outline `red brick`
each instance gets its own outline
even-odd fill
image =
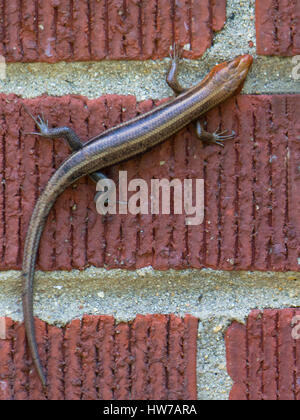
[[[115,326],[114,317],[106,317],[100,320],[100,329],[101,333],[97,341],[98,346],[99,358],[99,368],[98,377],[96,383],[99,387],[100,399],[109,400],[114,399],[114,373],[116,369],[114,347],[115,335],[114,324]]]
[[[183,346],[185,381],[185,400],[192,400],[197,398],[197,378],[195,374],[197,366],[197,340],[194,339],[198,334],[198,320],[194,317],[190,315],[186,315],[184,319],[185,333],[184,337]]]
[[[71,265],[73,265],[72,261],[74,260],[78,261],[80,266],[84,267],[87,263],[87,257],[86,253],[87,245],[87,232],[88,200],[88,190],[87,179],[83,178],[76,183],[76,188],[72,189],[70,208],[71,247],[72,253],[71,260],[72,258]],[[89,112],[85,105],[85,101],[81,98],[75,98],[70,103],[70,120],[73,124],[73,128],[80,137],[81,138],[88,138],[89,136],[88,124],[86,122],[89,116]],[[77,117],[78,113],[83,115],[83,119],[78,120]],[[77,244],[80,246],[73,246]]]
[[[72,234],[71,219],[73,203],[72,204],[73,185],[64,196],[60,196],[57,201],[52,213],[53,216],[50,215],[50,223],[52,219],[56,228],[50,244],[53,240],[54,247],[49,249],[49,251],[54,257],[54,262],[56,267],[61,270],[70,269],[72,261]],[[67,96],[58,106],[54,106],[52,97],[49,104],[55,115],[51,114],[51,116],[54,120],[54,124],[57,125],[61,114],[61,122],[62,126],[69,125],[73,126],[70,116],[71,100]],[[60,139],[52,143],[53,147],[50,156],[52,156],[52,167],[60,164],[64,159],[64,157],[70,153],[68,146]],[[82,220],[81,227],[84,227],[85,220]],[[58,214],[57,208],[61,209]],[[44,144],[40,147],[45,147]]]
[[[187,264],[187,250],[185,245],[187,242],[187,231],[185,223],[185,215],[173,215],[171,222],[172,226],[169,257],[169,266],[175,269],[179,268],[186,264]],[[189,133],[184,130],[176,135],[172,143],[172,160],[170,169],[172,173],[176,174],[176,178],[180,179],[183,186],[184,179],[188,178],[188,173],[186,163],[186,146]]]
[[[28,351],[26,343],[25,329],[23,324],[14,323],[14,327],[13,336],[14,339],[13,344],[13,358],[11,374],[12,378],[13,394],[13,398],[16,400],[25,400],[29,398],[29,374],[31,365],[28,359]],[[18,376],[18,381],[15,380],[17,374]]]
[[[31,190],[33,191],[30,195],[35,194],[35,200],[39,195],[54,171],[55,153],[55,143],[47,140],[36,137],[34,141],[33,151],[31,159],[34,160],[35,170],[30,179],[32,181]],[[55,266],[55,231],[56,227],[55,222],[55,209],[52,209],[48,218],[44,235],[45,241],[41,243],[41,246],[39,254],[39,263],[42,270],[52,270]],[[25,105],[30,106],[31,111],[37,115],[41,112],[46,112],[46,108],[42,103],[40,108],[38,101],[37,99],[32,103],[27,101]],[[28,127],[29,132],[35,132],[36,130],[35,124],[25,116],[24,121],[26,129]],[[32,201],[28,204],[31,208],[28,214],[31,214],[33,210],[33,204]],[[24,235],[23,240],[25,242],[26,232],[21,231]],[[55,118],[52,110],[51,117],[55,122]],[[28,142],[28,136],[24,137],[24,142]],[[27,219],[24,217],[24,226]],[[62,149],[65,148],[61,143]],[[42,155],[43,159],[39,159]],[[40,165],[38,162],[42,160]]]
[[[221,168],[221,149],[216,150],[215,148],[207,147],[203,147],[204,174],[203,178],[205,181],[205,219],[204,224],[205,230],[204,234],[205,238],[204,250],[205,254],[205,265],[210,268],[218,267],[219,263],[220,255],[220,219],[221,215],[220,206]],[[219,108],[215,108],[206,116],[207,126],[207,130],[210,132],[215,132],[219,127]]]
[[[105,316],[99,317],[85,316],[82,321],[74,320],[64,328],[50,326],[36,319],[37,340],[42,361],[48,373],[48,387],[45,393],[42,388],[29,356],[25,338],[24,324],[15,323],[8,319],[4,319],[6,326],[6,336],[0,338],[0,400],[26,399],[75,400],[94,400],[101,399],[110,400],[151,399],[196,399],[196,357],[198,320],[190,315],[182,319],[172,315],[140,315],[132,322],[116,324],[113,317]]]
[[[88,261],[95,266],[103,266],[105,259],[105,249],[106,245],[105,238],[105,233],[106,227],[105,218],[98,217],[94,210],[94,198],[95,194],[94,185],[90,180],[87,190],[88,196],[87,200],[88,204],[87,240],[86,249]],[[104,131],[107,127],[107,109],[104,98],[98,98],[100,99],[93,100],[89,102],[89,137],[95,136]]]
[[[141,48],[141,56],[145,59],[153,58],[157,55],[156,48],[157,44],[156,37],[157,15],[157,9],[153,5],[153,1],[142,0],[142,6],[140,10],[141,15],[140,20],[140,24],[141,38],[140,42]]]
[[[81,399],[82,391],[81,382],[82,384],[81,369],[81,360],[82,352],[80,336],[81,330],[82,325],[80,320],[75,320],[68,324],[64,332],[63,343],[64,365],[65,363],[64,374],[64,391],[66,400],[77,400]]]
[[[64,363],[63,340],[64,338],[62,329],[57,327],[48,325],[47,327],[48,333],[48,353],[47,357],[48,387],[48,398],[51,400],[64,400]]]
[[[172,12],[174,15],[172,22],[172,29],[171,34],[173,30],[174,32],[173,36],[177,43],[179,41],[184,45],[189,45],[191,41],[190,32],[186,28],[190,29],[191,25],[191,13],[190,4],[189,0],[177,0],[173,4],[177,5],[173,8]]]
[[[261,55],[272,55],[289,56],[299,54],[300,48],[298,31],[300,14],[300,10],[299,3],[292,0],[256,0],[256,20],[257,42],[257,52]]]
[[[56,61],[56,30],[55,13],[55,9],[51,2],[46,2],[42,0],[39,0],[37,4],[38,4],[37,27],[38,53],[38,61],[44,61],[52,63]]]
[[[239,202],[238,198],[239,190],[237,183],[239,179],[239,169],[237,160],[239,155],[238,144],[238,139],[235,141],[230,141],[222,151],[222,160],[220,176],[221,185],[220,194],[221,229],[220,234],[221,248],[219,266],[225,270],[233,270],[236,264],[237,252],[237,248],[236,244],[238,231],[238,206]],[[227,130],[230,134],[233,130],[237,133],[237,128],[235,125],[235,120],[229,118],[229,114],[235,111],[235,99],[231,99],[225,106],[221,105],[221,116],[222,120],[221,131]]]
[[[18,264],[20,257],[20,228],[21,206],[21,185],[20,181],[21,175],[21,151],[20,130],[19,126],[20,122],[20,103],[14,99],[10,102],[5,104],[5,120],[7,129],[4,141],[5,143],[5,149],[4,153],[5,167],[3,173],[3,179],[5,183],[5,190],[4,194],[5,206],[5,215],[4,219],[5,227],[5,240],[4,245],[5,249],[4,258],[4,262],[6,266]]]
[[[100,2],[93,0],[89,3],[90,5],[89,14],[90,36],[90,53],[95,60],[100,60],[105,58],[108,54],[108,42],[106,34],[107,22],[107,8],[105,0]]]
[[[181,391],[180,384],[184,377],[184,362],[182,358],[178,360],[177,356],[183,352],[183,344],[181,338],[184,334],[184,324],[183,320],[173,315],[171,315],[169,323],[169,347],[168,356],[169,360],[168,369],[168,383],[170,388],[169,395],[169,400],[178,400],[181,395]]]
[[[286,239],[287,217],[287,199],[286,195],[288,186],[287,184],[288,180],[287,170],[288,166],[288,138],[286,134],[286,125],[285,120],[287,117],[287,103],[285,98],[276,96],[271,101],[272,123],[273,131],[270,135],[271,143],[271,148],[272,190],[272,229],[273,227],[272,241],[271,266],[278,270],[284,271],[287,257]]]
[[[248,395],[247,373],[247,347],[246,328],[242,325],[236,322],[229,326],[231,327],[227,330],[225,338],[227,353],[227,367],[228,373],[232,379],[234,383],[232,390],[231,389],[230,399],[235,400],[246,400]]]
[[[122,266],[127,269],[132,269],[136,267],[136,260],[137,238],[138,233],[137,228],[137,216],[129,214],[127,215],[121,215],[121,228],[122,242],[121,247],[120,258],[122,262]],[[136,98],[132,96],[128,96],[127,98],[124,98],[122,105],[122,121],[127,121],[133,118],[137,115],[137,107]],[[127,170],[128,182],[129,184],[132,179],[138,179],[138,162],[135,160],[130,160],[126,165],[126,169],[123,164],[119,165],[119,171]],[[128,200],[131,194],[129,193]],[[128,244],[128,237],[130,241]]]
[[[82,399],[87,400],[96,400],[98,396],[96,385],[96,377],[98,368],[97,349],[96,345],[98,333],[99,319],[94,317],[85,316],[82,322],[81,337],[82,359]]]
[[[33,204],[36,200],[39,194],[38,189],[37,161],[38,157],[36,143],[36,139],[33,137],[24,136],[21,142],[21,152],[23,157],[20,163],[20,172],[21,198],[21,206],[25,214],[20,219],[20,231],[19,233],[22,243],[25,239],[28,225],[33,208]],[[24,133],[36,131],[34,122],[25,118],[25,110],[21,108],[20,115],[25,123],[22,130]],[[20,253],[20,258],[23,258],[23,250],[21,246]],[[47,176],[47,177],[51,176],[51,171]]]
[[[299,2],[296,2],[295,5],[294,15],[293,34],[294,52],[295,54],[299,54],[300,50],[300,34],[298,29],[300,24],[300,6]]]
[[[162,270],[166,270],[170,268],[169,261],[169,257],[171,245],[170,246],[172,231],[172,218],[167,215],[161,214],[161,209],[159,215],[153,215],[154,255],[154,259],[157,263],[157,267]],[[172,160],[172,139],[169,142],[165,142],[155,149],[152,157],[155,167],[156,174],[153,178],[161,180],[166,179],[170,180],[170,168]],[[157,103],[159,106],[163,101]]]
[[[56,8],[56,48],[57,60],[62,61],[71,61],[74,57],[74,43],[73,39],[72,18],[72,12],[71,8],[72,2],[69,0],[59,0],[59,7]],[[95,14],[96,17],[96,11]]]
[[[85,178],[81,180],[59,197],[48,219],[41,243],[38,266],[44,270],[83,268],[90,264],[98,267],[135,269],[151,265],[157,269],[209,268],[231,270],[272,270],[276,271],[299,270],[300,209],[297,205],[300,187],[298,164],[300,154],[299,131],[297,114],[299,95],[240,96],[213,110],[205,118],[210,132],[219,128],[237,131],[237,139],[228,141],[223,150],[215,146],[204,147],[196,138],[193,124],[146,154],[103,171],[110,178],[118,182],[119,170],[128,170],[129,180],[142,177],[150,184],[152,178],[205,179],[205,219],[203,225],[191,227],[185,226],[185,216],[169,215],[110,215],[103,217],[96,214],[94,202],[95,188],[93,183]],[[70,153],[66,144],[61,140],[54,141],[38,137],[25,136],[24,132],[35,130],[34,124],[21,106],[23,101],[35,115],[43,111],[52,126],[70,125],[84,141],[100,132],[153,107],[152,100],[137,104],[134,97],[107,96],[91,101],[75,95],[61,98],[45,97],[23,100],[13,96],[2,95],[0,103],[2,114],[0,153],[1,182],[0,197],[0,265],[2,270],[20,269],[27,227],[35,202],[55,169]]]
[[[153,263],[153,246],[154,242],[152,222],[153,217],[150,213],[146,215],[140,215],[137,217],[139,224],[139,230],[137,242],[136,263],[137,268],[141,268],[147,266],[151,266]],[[138,164],[138,168],[139,178],[144,179],[147,183],[147,185],[150,185],[153,171],[154,171],[155,163],[150,155],[151,154],[145,154],[140,157]],[[138,106],[139,115],[151,110],[153,106],[153,102],[150,100],[139,103]],[[147,171],[143,170],[148,167]]]
[[[85,2],[81,0],[73,0],[72,20],[72,40],[74,55],[73,57],[74,61],[82,61],[89,60],[91,55],[90,32],[90,25],[91,23],[89,13],[89,2]],[[75,47],[78,46],[78,48]]]
[[[255,132],[254,139],[254,155],[253,160],[255,169],[254,192],[254,241],[253,245],[254,265],[258,270],[263,270],[267,267],[271,268],[272,236],[272,230],[279,227],[272,226],[272,191],[271,178],[272,174],[271,155],[271,143],[270,134],[272,113],[271,113],[269,101],[271,97],[261,96],[256,103],[256,110],[254,118],[254,128]]]
[[[300,206],[295,204],[299,202],[300,174],[299,168],[300,150],[300,138],[299,134],[300,126],[300,122],[297,116],[296,110],[300,104],[299,97],[292,95],[287,97],[288,132],[289,155],[288,172],[288,189],[287,194],[289,203],[287,213],[288,214],[287,221],[287,233],[288,247],[289,267],[293,270],[299,270],[299,245],[300,223],[295,220],[299,220],[300,214]]]
[[[39,61],[52,63],[58,61],[86,61],[108,59],[154,59],[169,56],[169,50],[175,41],[182,46],[191,44],[191,50],[184,53],[187,57],[198,58],[210,47],[213,41],[214,32],[223,29],[226,17],[226,0],[153,0],[149,1],[143,0],[139,2],[135,0],[104,0],[100,2],[96,0],[75,0],[71,2],[67,0],[56,0],[48,2],[28,0],[20,7],[19,0],[12,0],[8,2],[0,1],[0,53],[4,55],[8,62],[23,61],[28,62]]]
[[[202,154],[203,147],[200,141],[196,137],[194,130],[194,125],[188,128],[185,135],[182,135],[182,139],[186,144],[185,178],[190,179],[203,179],[203,159],[198,159],[199,154]],[[187,255],[187,265],[200,269],[204,267],[203,229],[204,230],[203,225],[198,225],[194,226],[186,226],[187,247],[186,251]],[[194,181],[193,190],[193,194],[195,194],[195,183]],[[185,224],[185,219],[183,221]]]
[[[106,228],[106,233],[105,237],[106,241],[105,254],[105,264],[109,267],[115,268],[120,266],[121,263],[120,258],[122,244],[121,233],[121,216],[116,217],[115,215],[107,215],[106,220],[107,225]],[[107,96],[105,104],[107,109],[108,127],[114,126],[122,122],[122,104],[123,98],[116,95]],[[117,181],[119,178],[119,169],[117,165],[107,171],[107,174],[110,179]],[[112,238],[111,242],[109,238]]]
[[[131,383],[130,379],[131,365],[130,366],[131,359],[130,336],[131,331],[129,323],[123,323],[115,326],[115,378],[116,386],[115,384],[114,398],[118,400],[130,400],[130,393]]]
[[[22,3],[22,26],[20,32],[20,41],[23,51],[23,55],[26,51],[27,60],[33,62],[38,60],[38,37],[37,33],[38,26],[38,22],[35,17],[36,12],[36,8],[37,2],[34,0],[28,0]]]
[[[12,379],[13,362],[12,357],[12,343],[11,336],[13,325],[12,320],[4,318],[0,318],[0,327],[1,331],[0,344],[0,400],[10,400],[13,398]]]
[[[20,42],[19,35],[20,28],[22,23],[22,19],[20,19],[20,15],[19,4],[17,1],[12,1],[8,2],[5,2],[5,24],[4,22],[5,38],[4,40],[6,56],[13,61],[20,61],[22,58],[22,42]]]
[[[237,251],[235,263],[238,266],[243,266],[246,270],[250,269],[254,261],[254,257],[253,253],[254,249],[254,216],[255,212],[254,193],[255,167],[254,169],[254,136],[253,117],[255,110],[253,102],[248,101],[248,98],[244,96],[237,97],[237,127],[240,139],[237,150],[238,152],[236,165],[239,170],[238,189],[238,211],[239,215],[238,220],[238,226]],[[248,204],[250,199],[253,205]],[[244,156],[248,156],[248,159],[244,159]]]
[[[274,310],[265,310],[263,313],[263,329],[262,334],[263,338],[262,347],[264,352],[263,375],[264,384],[263,395],[264,400],[277,400],[277,383],[278,379],[277,368],[277,335],[278,315],[278,311]]]
[[[295,341],[292,336],[291,330],[292,322],[295,312],[292,308],[291,310],[286,310],[279,313],[278,324],[279,335],[278,346],[278,382],[279,400],[295,400],[295,378],[294,376],[296,368],[295,357]]]
[[[1,213],[0,222],[0,255],[2,267],[4,265],[5,245],[5,235],[6,227],[4,213],[5,215],[5,168],[6,164],[5,159],[6,152],[5,151],[5,137],[7,128],[6,127],[5,118],[2,112],[1,114],[0,129],[0,166],[1,170],[0,177],[1,181],[0,188],[0,215]],[[4,98],[1,98],[1,105],[3,106],[2,102]]]
[[[35,400],[46,400],[46,395],[43,389],[41,382],[37,376],[35,369],[31,360],[30,361],[30,368],[28,377],[29,385],[29,392],[28,399]],[[46,357],[46,345],[48,341],[47,326],[45,323],[38,319],[35,319],[35,325],[37,340],[38,349],[39,353],[42,363],[44,369],[47,363]],[[25,337],[22,332],[22,334],[23,344]],[[15,375],[18,375],[17,371]]]
[[[156,44],[157,48],[156,52],[157,56],[167,56],[169,52],[170,47],[174,41],[173,39],[174,35],[173,19],[172,21],[174,10],[174,6],[173,2],[167,2],[163,0],[157,0],[157,6],[158,4],[156,19]]]
[[[108,0],[107,5],[108,12],[110,18],[106,17],[107,21],[107,35],[108,40],[109,56],[113,53],[120,59],[125,57],[125,54],[123,42],[123,35],[125,38],[126,28],[123,22],[126,22],[126,18],[125,11],[123,5],[123,0]]]
[[[249,366],[249,371],[247,380],[249,391],[249,400],[261,400],[263,396],[263,358],[262,335],[262,315],[258,310],[254,311],[249,315],[247,329],[247,358]]]
[[[192,0],[191,5],[191,47],[192,51],[195,51],[195,55],[200,56],[210,47],[211,43],[211,23],[210,21],[211,17],[211,13],[210,2],[204,1],[200,1]]]
[[[166,400],[168,396],[166,371],[165,367],[167,359],[167,324],[168,320],[166,316],[158,314],[152,317],[148,337],[148,361],[149,365],[148,380],[148,389],[154,400]]]
[[[294,375],[295,383],[295,394],[296,400],[300,400],[300,340],[298,339],[294,348],[296,365],[295,368],[295,377]],[[297,322],[297,330],[295,331],[298,335],[299,338],[299,315],[298,313]]]
[[[135,400],[143,400],[145,395],[147,395],[149,391],[148,388],[148,362],[149,340],[149,316],[144,317],[138,315],[134,321],[131,328],[131,338],[132,358],[134,362],[132,365],[132,370],[131,374],[132,378],[132,398]]]
[[[128,55],[128,50],[134,56],[138,57],[141,53],[141,46],[142,42],[141,31],[141,18],[140,20],[141,13],[141,9],[143,6],[143,4],[134,0],[127,0],[125,4],[126,4],[125,14],[126,20],[126,31],[123,42],[124,50],[126,55]]]
[[[224,26],[226,19],[226,2],[223,0],[212,0],[212,14],[213,18],[212,25],[214,31],[220,31]]]
[[[0,54],[4,56],[5,52],[6,54],[5,37],[5,20],[4,1],[6,0],[0,0]]]
[[[261,312],[256,310],[251,313],[245,326],[235,323],[226,332],[227,364],[228,372],[234,382],[231,394],[231,400],[245,399],[252,400],[299,400],[299,359],[298,355],[299,345],[299,340],[295,339],[293,334],[295,326],[294,317],[300,314],[299,310],[292,309],[266,310]]]

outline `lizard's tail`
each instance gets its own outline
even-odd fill
[[[25,245],[22,270],[23,290],[23,311],[26,334],[29,347],[36,370],[44,387],[48,386],[45,374],[43,370],[37,347],[34,321],[33,310],[33,285],[36,260],[41,236],[46,220],[52,206],[52,201],[50,206],[45,206],[45,201],[42,195],[36,205],[30,223]]]
[[[82,176],[72,173],[68,160],[53,174],[45,189],[39,198],[34,209],[29,226],[25,244],[22,269],[23,291],[23,311],[26,334],[29,347],[36,370],[44,387],[47,387],[47,380],[40,359],[36,339],[33,311],[33,288],[35,267],[41,236],[50,211],[59,195],[69,186]]]

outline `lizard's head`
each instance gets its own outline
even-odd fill
[[[227,68],[232,74],[231,73],[231,78],[235,77],[240,79],[240,81],[244,81],[246,78],[251,67],[253,62],[253,58],[252,56],[247,54],[247,55],[238,56],[233,60],[232,61],[227,63]]]
[[[209,76],[210,79],[214,81],[217,85],[221,85],[227,91],[233,93],[238,93],[242,88],[245,80],[247,76],[253,62],[253,57],[249,54],[245,55],[239,56],[229,62],[225,62],[218,65],[213,68]]]

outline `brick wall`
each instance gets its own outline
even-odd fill
[[[219,128],[237,131],[237,139],[228,142],[223,150],[217,146],[203,147],[196,137],[193,126],[187,128],[160,146],[142,156],[107,170],[106,175],[117,181],[121,170],[128,170],[128,181],[145,175],[148,182],[153,178],[193,178],[204,179],[206,184],[206,215],[203,225],[190,227],[185,226],[185,216],[108,216],[104,218],[97,215],[93,198],[96,192],[94,184],[84,178],[60,197],[49,218],[40,249],[39,267],[44,270],[83,268],[88,265],[100,267],[133,269],[151,265],[156,269],[209,268],[231,270],[298,270],[300,209],[297,205],[300,185],[299,163],[300,144],[297,138],[299,127],[297,115],[300,99],[298,95],[277,95],[273,96],[242,96],[234,98],[208,114],[206,119],[210,132]],[[94,100],[76,97],[49,98],[45,97],[25,101],[13,96],[1,96],[0,111],[2,116],[0,146],[0,177],[2,182],[0,201],[0,266],[2,270],[21,268],[23,247],[29,221],[35,202],[53,172],[69,154],[68,147],[60,140],[54,141],[23,134],[34,130],[34,123],[22,107],[23,102],[35,115],[43,111],[51,125],[69,125],[85,140],[108,128],[148,110],[156,105],[150,100],[138,104],[134,97],[107,96]]]
[[[299,329],[300,311],[295,309],[273,310],[268,309],[264,311],[255,310],[249,315],[246,325],[235,323],[229,328],[226,334],[227,356],[227,367],[234,384],[231,394],[231,400],[299,400],[300,396],[300,352]]]
[[[108,59],[155,59],[169,56],[169,47],[177,40],[187,49],[186,56],[193,58],[201,56],[213,41],[214,33],[222,28],[225,22],[226,0],[154,0],[142,0],[138,2],[134,0],[89,0],[69,0],[45,1],[27,0],[20,5],[19,0],[13,0],[8,2],[0,1],[0,21],[1,25],[0,40],[0,52],[11,62],[25,62],[40,61],[44,62],[71,61],[84,61]]]
[[[258,54],[263,55],[292,56],[300,53],[300,36],[299,32],[300,16],[300,6],[298,1],[286,0],[256,0],[257,43],[257,50]]]
[[[48,375],[49,385],[46,393],[42,388],[31,363],[26,344],[24,326],[8,318],[0,320],[5,324],[5,334],[0,341],[0,373],[1,377],[0,400],[47,400],[93,400],[102,399],[109,400],[150,399],[159,400],[196,399],[196,344],[198,320],[188,315],[183,319],[174,316],[150,315],[148,316],[138,316],[133,322],[117,324],[113,317],[106,316],[98,317],[87,316],[80,320],[74,320],[63,328],[52,327],[37,319],[36,326],[39,349],[43,363]]]
[[[205,180],[205,221],[200,227],[185,227],[184,216],[120,216],[98,217],[94,207],[95,186],[85,177],[59,198],[49,217],[40,248],[38,268],[49,271],[79,269],[92,265],[96,267],[134,269],[149,266],[161,270],[195,268],[209,268],[221,270],[299,271],[300,245],[300,219],[299,196],[300,189],[299,94],[239,95],[211,111],[203,120],[211,132],[219,128],[237,131],[237,137],[222,149],[215,146],[203,147],[196,137],[192,124],[160,146],[138,158],[108,169],[105,174],[116,180],[119,170],[127,170],[129,178],[144,176],[149,182],[152,178],[201,178]],[[198,319],[190,314],[183,319],[172,315],[139,315],[132,322],[119,324],[111,317],[85,317],[59,329],[36,319],[37,333],[41,356],[49,377],[49,389],[43,393],[28,353],[23,325],[8,318],[0,318],[6,334],[0,334],[0,399],[197,399],[196,362],[204,356],[196,353]],[[175,42],[185,47],[185,58],[199,58],[215,41],[215,33],[223,29],[226,19],[226,0],[220,0],[108,0],[8,1],[0,0],[0,53],[10,63],[136,59],[160,59],[169,56],[170,46]],[[53,141],[25,135],[34,129],[34,124],[22,106],[23,102],[35,115],[44,112],[51,125],[70,125],[84,140],[158,105],[154,97],[140,103],[132,96],[107,95],[92,101],[82,96],[42,97],[27,99],[2,93],[0,98],[0,267],[2,271],[21,268],[23,248],[29,220],[36,200],[52,174],[69,153],[67,146],[60,140]],[[234,383],[230,399],[299,399],[299,342],[292,337],[292,318],[299,313],[296,309],[268,310],[250,312],[246,325],[232,323],[224,339],[227,349],[227,370]],[[256,0],[257,55],[289,56],[299,54],[299,2],[290,0]]]

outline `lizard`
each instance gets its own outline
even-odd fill
[[[25,328],[28,343],[33,362],[43,386],[47,387],[47,378],[42,366],[37,347],[33,311],[33,290],[35,267],[41,236],[49,213],[56,200],[65,189],[81,178],[88,175],[96,183],[101,179],[105,178],[101,171],[108,167],[143,153],[166,140],[189,124],[195,121],[197,137],[206,144],[217,144],[224,147],[223,141],[235,137],[235,132],[229,135],[219,132],[209,133],[202,128],[199,118],[203,115],[229,98],[240,92],[253,62],[253,57],[247,54],[239,56],[230,61],[216,65],[201,82],[190,88],[183,88],[178,81],[178,68],[180,55],[174,47],[170,68],[166,79],[175,94],[174,98],[144,114],[130,120],[106,131],[84,143],[71,128],[67,127],[50,128],[45,118],[40,116],[36,118],[27,110],[34,120],[39,131],[31,134],[53,139],[60,138],[65,139],[73,152],[62,164],[51,177],[36,203],[27,232],[24,250],[22,269],[23,293],[22,299]]]

